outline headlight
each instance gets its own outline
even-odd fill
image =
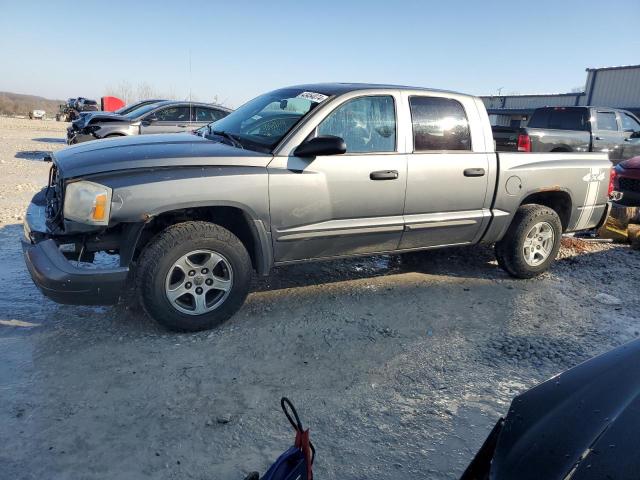
[[[92,125],[84,128],[84,133],[91,134],[96,132],[101,129],[101,126],[97,125]]]
[[[112,192],[110,188],[102,185],[87,181],[77,181],[79,182],[69,183],[66,187],[64,203],[64,215],[65,219],[93,225],[108,225],[109,220]]]

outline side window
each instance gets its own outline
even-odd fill
[[[548,128],[552,129],[569,130],[576,130],[581,131],[588,130],[587,124],[587,120],[584,109],[566,109],[562,108],[560,109],[556,109],[551,112]]]
[[[598,111],[596,118],[597,129],[600,130],[617,131],[618,129],[616,120],[616,116],[614,112],[602,112]]]
[[[190,122],[190,110],[188,106],[176,106],[174,107],[169,107],[161,110],[155,113],[155,116],[158,121],[162,121],[185,122]]]
[[[195,121],[198,122],[207,122],[207,123],[216,121],[226,116],[226,112],[220,110],[203,107],[195,107]]]
[[[527,126],[531,128],[548,128],[550,115],[550,110],[545,108],[541,108],[535,110],[529,121]]]
[[[468,121],[463,106],[457,101],[448,98],[414,96],[409,98],[413,128],[414,151],[419,152],[424,151],[457,150],[471,150],[471,141]]]
[[[625,131],[634,131],[632,132],[640,131],[640,123],[634,118],[628,114],[624,113],[621,113],[622,129]]]
[[[396,121],[394,100],[392,96],[371,96],[358,98],[348,101],[329,114],[317,128],[317,135],[333,135],[343,138],[347,147],[347,153],[392,152],[396,150]]]

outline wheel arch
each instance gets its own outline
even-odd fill
[[[568,229],[573,207],[573,203],[570,193],[562,189],[555,189],[553,190],[541,190],[529,193],[526,197],[522,199],[519,206],[531,204],[536,204],[545,206],[555,211],[559,216],[564,232]]]
[[[573,150],[570,146],[566,145],[560,145],[555,147],[549,152],[559,153],[563,153],[572,152]]]
[[[253,267],[259,275],[267,275],[273,263],[273,255],[270,234],[262,221],[255,216],[248,208],[234,204],[214,204],[210,205],[176,206],[148,215],[139,235],[131,254],[131,259],[135,260],[144,248],[154,236],[172,225],[183,222],[200,220],[217,224],[227,229],[237,236],[247,249],[249,253]]]

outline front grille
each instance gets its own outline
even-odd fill
[[[49,180],[46,191],[46,210],[47,222],[55,225],[60,224],[62,219],[63,197],[63,181],[59,174],[59,170],[55,164],[53,164],[49,173]]]
[[[640,192],[640,179],[635,179],[624,177],[618,177],[618,183],[621,191],[627,191]]]

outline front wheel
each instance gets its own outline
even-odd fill
[[[540,205],[523,205],[517,210],[513,221],[503,239],[496,243],[495,251],[499,266],[512,276],[519,278],[531,278],[547,271],[556,258],[560,245],[562,233],[562,224],[556,212],[548,207]]]
[[[140,258],[137,277],[138,289],[142,305],[146,312],[165,327],[177,331],[195,331],[213,328],[230,318],[242,305],[248,293],[252,270],[250,258],[242,242],[228,230],[216,224],[195,221],[173,225],[156,236],[144,250]]]

